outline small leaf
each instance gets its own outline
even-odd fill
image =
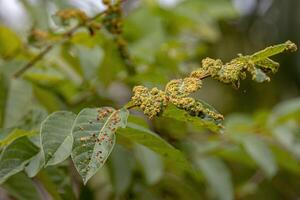
[[[40,200],[41,198],[38,192],[34,182],[23,173],[19,173],[10,177],[3,185],[3,187],[7,192],[9,194],[18,200]]]
[[[127,122],[127,118],[129,114],[128,110],[125,109],[117,110],[107,107],[100,108],[87,108],[82,110],[78,115],[73,126],[72,132],[74,139],[74,143],[72,153],[71,155],[74,163],[77,170],[81,176],[85,184],[104,164],[109,156],[114,146],[115,142],[115,131],[120,127],[125,127]]]
[[[262,70],[267,72],[267,71],[271,70],[272,73],[278,72],[277,71],[279,67],[279,63],[272,60],[268,58],[264,59],[263,59],[257,62],[254,63],[262,69]]]
[[[63,161],[71,154],[73,141],[72,133],[72,129],[74,121],[75,121],[76,115],[71,112],[63,111],[55,112],[48,116],[42,124],[40,133],[41,137],[41,144],[42,150],[44,154],[45,160],[45,165],[54,165],[59,163]]]
[[[267,48],[256,53],[252,55],[251,56],[251,60],[254,62],[258,62],[258,61],[266,59],[277,54],[281,53],[285,51],[295,51],[297,50],[297,46],[293,43],[290,41],[285,42],[285,43],[272,46],[268,47]]]
[[[224,163],[220,159],[213,157],[209,157],[207,158],[203,158],[199,159],[196,161],[196,165],[200,168],[203,173],[204,176],[211,188],[214,192],[213,194],[218,198],[216,199],[225,200],[232,200],[233,198],[233,187],[230,173],[228,169]]]
[[[268,147],[260,140],[254,136],[252,135],[246,135],[248,136],[244,136],[243,143],[245,149],[251,157],[252,157],[265,173],[270,179],[273,175],[274,176],[277,171],[277,165],[275,161],[272,153]]]
[[[26,136],[19,138],[13,142],[4,149],[1,154],[0,163],[0,184],[4,182],[6,179],[15,174],[23,170],[25,166],[30,160],[32,157],[38,153],[38,148],[30,142],[28,138]]]
[[[256,82],[261,83],[266,81],[270,81],[270,79],[261,69],[257,68],[255,70],[255,75],[253,77]]]
[[[168,118],[174,119],[176,120],[190,123],[196,126],[197,127],[201,127],[206,128],[214,132],[218,132],[221,130],[220,123],[219,121],[216,121],[212,119],[208,116],[204,116],[203,118],[196,116],[191,116],[187,111],[180,109],[173,105],[168,105],[166,109],[163,112],[162,116]]]

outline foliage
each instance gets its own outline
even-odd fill
[[[298,145],[300,100],[295,99],[281,103],[270,111],[236,115],[223,116],[213,107],[195,95],[204,87],[204,79],[211,78],[238,88],[247,75],[258,83],[270,81],[269,75],[278,71],[279,64],[269,57],[288,51],[297,51],[297,46],[290,41],[269,47],[250,55],[240,55],[226,63],[218,59],[204,58],[199,48],[205,44],[200,41],[213,42],[218,36],[218,27],[212,22],[236,16],[229,2],[224,0],[208,2],[196,0],[179,3],[174,9],[165,9],[150,1],[125,17],[121,1],[112,2],[104,0],[105,10],[92,17],[80,9],[68,8],[59,10],[53,18],[60,30],[33,28],[25,40],[4,25],[0,27],[0,158],[0,182],[6,193],[16,199],[46,199],[48,195],[54,199],[76,199],[101,194],[101,199],[193,199],[206,198],[230,200],[264,196],[271,187],[280,187],[280,182],[300,173],[300,153]],[[296,190],[295,194],[282,193],[279,198],[293,198],[300,193]],[[195,45],[182,37],[186,33],[199,42]],[[133,87],[132,97],[117,96]],[[184,71],[180,66],[192,64],[193,68]],[[145,116],[135,110],[129,113],[129,110],[140,108]],[[300,185],[296,182],[292,182],[293,188]],[[178,73],[185,78],[177,78]]]

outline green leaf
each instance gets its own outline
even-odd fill
[[[3,127],[5,111],[6,99],[6,98],[8,91],[8,86],[7,81],[5,76],[0,71],[0,127]],[[0,67],[1,69],[1,65]]]
[[[123,129],[119,129],[117,132],[118,135],[121,135],[137,143],[145,146],[162,156],[168,161],[173,163],[177,166],[173,166],[176,167],[186,170],[190,170],[190,165],[184,156],[180,151],[176,149],[163,139],[156,134],[150,130],[138,124],[132,122],[128,122],[127,127]]]
[[[20,50],[21,46],[21,41],[18,37],[15,32],[11,31],[9,28],[2,26],[0,26],[0,57],[8,58],[13,56]]]
[[[260,67],[263,71],[271,70],[272,73],[278,72],[277,71],[279,67],[279,63],[272,60],[268,58],[265,59],[263,59],[256,62],[255,64]]]
[[[152,185],[156,183],[162,178],[164,171],[164,166],[162,158],[156,153],[142,145],[138,145],[138,143],[135,147],[135,152],[136,156],[142,167],[146,180],[148,184]]]
[[[275,138],[278,142],[280,144],[289,152],[299,160],[300,160],[300,151],[299,132],[299,127],[292,123],[291,124],[287,123],[276,127],[272,130],[272,132]]]
[[[69,170],[70,168],[69,162],[64,162],[66,163],[63,163],[58,166],[50,166],[43,170],[44,171],[37,176],[43,180],[42,184],[47,184],[46,188],[49,193],[56,197],[60,196],[62,198],[58,198],[56,199],[73,200],[77,199],[75,196],[72,186],[73,181],[72,176],[72,171]]]
[[[274,125],[278,125],[283,123],[289,120],[293,120],[300,119],[300,98],[296,98],[286,101],[283,102],[277,105],[273,110],[270,116],[269,123],[268,123],[270,127],[273,127]]]
[[[252,158],[252,159],[256,161],[256,162],[269,178],[273,177],[276,173],[278,168],[272,153],[265,143],[260,140],[253,135],[248,135],[243,137],[243,144],[245,149]]]
[[[201,118],[197,116],[191,116],[187,111],[180,109],[175,106],[170,104],[167,107],[163,112],[162,117],[164,117],[174,119],[179,121],[186,122],[190,123],[197,127],[207,128],[208,129],[214,132],[221,132],[220,123],[221,122],[215,121],[208,116],[206,116],[203,118]],[[208,104],[204,103],[206,104],[202,104],[205,106],[211,110],[211,107],[206,106]]]
[[[227,167],[223,162],[223,161],[215,157],[206,157],[208,158],[203,158],[196,160],[196,165],[199,167],[203,174],[210,187],[213,192],[212,195],[217,197],[217,199],[224,200],[232,200],[233,198],[233,186],[231,178],[230,172]]]
[[[285,51],[296,51],[297,47],[295,44],[290,41],[285,42],[285,43],[272,46],[268,47],[267,48],[256,53],[250,56],[250,58],[253,62],[257,62],[268,58],[272,56],[276,55]]]
[[[37,178],[42,184],[43,186],[46,190],[51,196],[53,200],[62,200],[62,199],[59,192],[61,192],[61,191],[58,187],[57,189],[57,184],[55,184],[51,178],[55,178],[54,177],[50,177],[46,171],[48,168],[44,169],[46,170],[42,170],[39,174],[38,172]]]
[[[270,78],[265,74],[267,73],[264,73],[261,69],[257,68],[255,70],[255,74],[254,78],[255,76],[255,81],[259,83],[265,82],[266,81],[270,81]]]
[[[76,168],[83,180],[84,184],[102,167],[109,156],[114,146],[115,142],[115,131],[120,127],[125,127],[127,122],[127,118],[129,114],[128,110],[124,109],[116,110],[112,108],[106,107],[100,108],[87,108],[82,110],[78,115],[73,126],[72,132],[74,139],[73,149],[71,155]]]
[[[96,46],[92,48],[86,47],[82,45],[76,45],[76,50],[77,48],[80,63],[83,70],[85,79],[91,79],[96,77],[97,73],[96,74],[97,70],[98,69],[103,58],[104,54],[103,50],[97,46]]]
[[[115,189],[114,191],[118,197],[119,196],[122,195],[129,187],[131,183],[133,172],[134,162],[133,157],[130,151],[127,150],[123,147],[119,145],[116,145],[111,155],[111,162],[112,178],[112,182]]]
[[[7,192],[9,194],[18,200],[40,200],[41,198],[38,192],[34,182],[30,179],[23,173],[19,173],[12,176],[7,180],[5,182],[3,185],[3,187]]]
[[[28,176],[29,177],[33,177],[37,175],[39,171],[43,168],[45,162],[44,155],[42,151],[41,151],[33,157],[32,158],[29,162],[27,166],[25,167],[25,171]]]
[[[18,129],[14,129],[13,131],[9,133],[6,137],[0,140],[0,147],[6,146],[13,142],[15,140],[21,137],[26,136],[31,136],[36,134],[36,132],[32,131],[27,131]]]
[[[8,128],[17,125],[22,119],[29,111],[30,109],[30,105],[32,105],[32,89],[30,84],[25,81],[16,79],[12,79],[10,83],[5,113],[5,120],[4,127]]]
[[[73,141],[72,133],[72,129],[76,116],[74,113],[65,111],[57,111],[48,116],[42,124],[40,133],[41,137],[41,144],[42,150],[44,154],[45,160],[45,165],[55,165],[63,161],[71,154]]]
[[[19,138],[13,142],[4,149],[1,154],[0,163],[0,184],[4,182],[6,179],[15,174],[23,170],[26,164],[29,162],[32,157],[38,153],[38,148],[33,144],[32,144],[26,136]]]

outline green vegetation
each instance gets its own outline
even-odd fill
[[[240,55],[228,62],[209,58],[206,43],[216,43],[219,32],[216,23],[220,20],[229,20],[238,17],[231,4],[226,0],[204,1],[200,0],[184,1],[171,9],[162,8],[150,1],[124,15],[121,0],[114,3],[104,0],[107,9],[91,18],[82,10],[58,4],[61,8],[53,17],[58,29],[35,27],[28,34],[20,36],[4,25],[0,26],[0,185],[7,196],[22,200],[50,198],[55,199],[219,199],[223,200],[238,199],[291,199],[299,197],[300,154],[298,137],[300,128],[300,99],[296,98],[282,102],[269,110],[254,110],[249,114],[222,114],[196,95],[206,87],[206,79],[216,79],[219,85],[228,84],[238,90],[248,74],[256,83],[271,82],[270,75],[278,73],[279,63],[274,61],[272,55],[297,51],[297,45],[289,41],[269,47],[250,55]],[[26,4],[34,19],[39,20],[34,9],[40,9]]]

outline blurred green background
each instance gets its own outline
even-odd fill
[[[55,47],[47,56],[26,72],[18,84],[10,78],[13,73],[42,49],[28,40],[32,28],[58,33],[68,29],[59,27],[53,19],[53,14],[60,9],[74,6],[84,10],[91,17],[105,8],[100,1],[51,0],[0,0],[0,127],[4,129],[18,124],[33,130],[37,113],[43,116],[57,110],[70,110],[76,112],[85,107],[102,106],[122,107],[130,99],[132,86],[139,85],[162,88],[170,79],[182,77],[200,66],[202,59],[208,57],[229,61],[240,53],[247,55],[274,44],[290,40],[300,45],[300,0],[294,0],[148,0],[125,0],[122,5],[124,12],[124,29],[123,36],[127,40],[129,51],[137,73],[129,76],[110,34],[101,30],[91,37],[86,30],[79,30],[71,40]],[[140,112],[133,112],[145,120],[152,130],[184,153],[199,172],[199,178],[179,172],[155,153],[143,146],[129,144],[121,138],[107,164],[92,180],[86,187],[81,184],[76,173],[68,168],[68,162],[56,167],[44,169],[38,177],[31,180],[19,173],[7,181],[0,191],[0,199],[32,199],[29,194],[37,193],[37,199],[51,199],[51,194],[47,187],[43,187],[43,174],[47,174],[54,183],[61,199],[247,199],[300,199],[300,120],[300,56],[299,51],[292,54],[283,54],[275,58],[281,65],[280,69],[272,78],[271,82],[261,84],[248,80],[243,81],[239,90],[210,79],[204,81],[204,88],[194,96],[201,99],[212,105],[225,116],[225,135],[218,135],[189,124],[160,117],[151,122],[145,119]],[[20,184],[16,184],[21,178],[24,183],[33,182],[32,188],[26,188]],[[48,42],[43,40],[41,46],[45,46]],[[2,139],[5,133],[0,133]]]

